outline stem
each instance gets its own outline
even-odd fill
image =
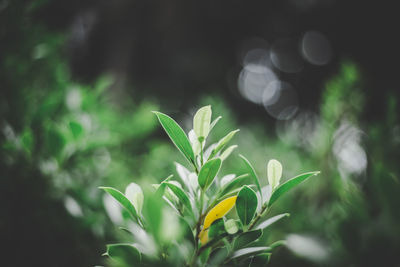
[[[203,144],[204,140],[200,142],[200,147],[201,147],[200,151],[201,159],[201,165],[205,164],[204,163],[203,156]]]
[[[248,231],[252,229],[256,224],[263,216],[263,215],[269,211],[269,207],[267,203],[265,203],[262,207],[261,211],[254,219],[250,225],[248,229]]]

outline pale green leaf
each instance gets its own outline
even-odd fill
[[[210,130],[211,117],[212,113],[210,105],[202,107],[198,110],[194,116],[193,123],[193,128],[196,135],[200,142],[207,138],[208,135]]]
[[[237,145],[233,145],[231,146],[230,146],[222,152],[221,156],[220,157],[223,162],[233,151],[234,150],[238,147]]]
[[[280,162],[274,159],[272,159],[268,162],[267,167],[267,171],[268,181],[271,186],[272,190],[274,190],[279,184],[279,182],[282,176],[282,166]]]
[[[270,252],[272,248],[268,247],[249,247],[251,248],[246,248],[240,249],[234,252],[231,258],[232,259],[238,258],[244,256],[248,256],[257,254],[261,253]]]
[[[211,153],[210,158],[214,157],[220,151],[226,146],[229,141],[233,138],[236,133],[240,131],[239,129],[232,131],[229,133],[218,142],[215,147]]]
[[[125,192],[125,196],[131,201],[135,208],[138,213],[141,214],[142,209],[143,205],[144,196],[143,192],[141,188],[138,184],[134,183],[130,183],[126,188]]]
[[[272,224],[281,219],[287,217],[291,216],[290,215],[289,213],[283,213],[285,214],[280,214],[270,218],[259,224],[255,229],[264,229],[268,227]]]

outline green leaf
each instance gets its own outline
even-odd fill
[[[202,107],[198,110],[194,116],[193,123],[193,128],[196,135],[200,142],[207,138],[208,135],[210,130],[211,117],[212,113],[210,105]]]
[[[219,236],[220,236],[225,233],[225,231],[224,220],[221,218],[212,223],[210,227],[209,226],[208,236],[210,239],[215,238],[216,238]]]
[[[239,129],[232,131],[229,133],[224,137],[220,140],[218,142],[213,150],[210,155],[209,158],[212,158],[227,145],[228,142],[233,138],[236,133],[240,131]]]
[[[242,159],[245,164],[246,167],[249,174],[252,178],[253,179],[255,184],[256,184],[257,189],[260,193],[262,199],[262,192],[258,177],[253,167],[249,161],[242,155],[239,155]]]
[[[289,217],[291,215],[288,213],[283,213],[285,214],[280,214],[270,218],[259,224],[255,229],[264,229],[268,227],[272,224],[281,219],[285,217]]]
[[[213,181],[220,169],[222,161],[218,158],[207,161],[204,165],[203,165],[199,173],[198,178],[198,182],[201,188],[203,189],[207,189],[208,187]]]
[[[215,120],[214,118],[214,122],[213,120],[210,126],[210,132],[212,130],[217,123],[222,117],[223,116],[218,116]]]
[[[255,241],[260,238],[262,234],[262,230],[258,229],[259,230],[254,230],[242,233],[235,239],[234,245],[234,249],[237,249],[242,248]]]
[[[275,189],[272,194],[268,204],[270,206],[280,197],[285,193],[291,189],[305,180],[312,176],[317,175],[321,172],[317,171],[315,172],[310,172],[299,175],[287,181]]]
[[[231,145],[233,146],[230,146],[222,153],[220,157],[223,162],[233,151],[235,149],[239,146],[236,145]]]
[[[70,121],[72,122],[69,122],[69,127],[74,137],[74,138],[78,138],[83,132],[83,128],[82,125],[74,121]]]
[[[175,145],[189,161],[193,164],[195,164],[194,153],[192,149],[192,147],[188,138],[185,133],[179,125],[170,117],[164,114],[159,112],[153,111],[153,113],[157,116],[159,121],[166,132],[172,141]]]
[[[238,194],[236,201],[236,209],[238,216],[241,221],[243,225],[248,225],[251,221],[253,218],[257,208],[258,202],[257,196],[255,192],[249,187],[248,186],[244,186],[240,191]]]
[[[126,188],[125,193],[125,195],[131,202],[134,206],[136,210],[140,215],[143,207],[144,196],[143,192],[141,188],[138,184],[134,183],[130,183]]]
[[[267,165],[267,171],[268,181],[271,186],[272,190],[274,190],[279,184],[279,182],[282,176],[282,166],[280,162],[274,159],[273,159],[269,161]]]
[[[141,255],[137,248],[130,244],[121,243],[119,244],[111,244],[107,245],[107,252],[103,255],[106,255],[110,257],[114,260],[120,262],[132,265],[133,264],[139,264],[141,261]]]
[[[121,204],[129,213],[137,222],[138,220],[138,216],[135,208],[131,201],[122,193],[119,191],[113,188],[109,187],[98,187],[101,189],[105,191],[109,194]]]
[[[232,219],[228,219],[230,220],[225,221],[224,226],[225,226],[225,230],[227,233],[233,235],[231,234],[236,234],[238,232],[239,228],[237,223],[236,220]]]
[[[179,187],[172,183],[168,182],[164,182],[172,191],[178,198],[185,207],[192,213],[193,213],[192,207],[189,199],[185,192]]]
[[[238,257],[253,255],[268,252],[272,251],[270,247],[249,247],[251,248],[246,248],[240,249],[234,252],[231,258],[231,259],[240,258]]]
[[[248,178],[249,175],[247,174],[243,174],[245,175],[241,175],[235,178],[231,181],[229,182],[225,185],[223,187],[218,195],[218,197],[224,196],[225,195],[243,185]]]

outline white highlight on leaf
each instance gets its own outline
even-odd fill
[[[212,113],[210,105],[202,107],[198,110],[194,116],[193,123],[193,128],[195,133],[198,138],[207,138],[208,135],[210,130],[211,118]]]
[[[134,206],[138,214],[141,214],[142,208],[143,206],[144,196],[143,192],[141,188],[138,184],[132,182],[127,186],[125,191],[125,195],[131,202]]]
[[[268,181],[272,188],[273,191],[279,184],[279,182],[282,176],[282,166],[280,162],[274,159],[273,159],[268,162],[267,169]]]

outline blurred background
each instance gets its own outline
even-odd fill
[[[239,148],[223,167],[223,174],[245,172],[236,154],[244,154],[253,164],[266,185],[266,162],[273,157],[284,165],[284,180],[304,171],[322,170],[321,175],[308,181],[277,203],[271,215],[288,211],[292,216],[271,228],[266,238],[270,241],[286,238],[288,245],[272,255],[271,266],[400,266],[400,184],[399,55],[400,41],[396,38],[399,22],[396,8],[383,2],[327,0],[203,1],[96,1],[0,0],[0,233],[2,266],[84,266],[109,265],[103,256],[105,244],[119,241],[118,226],[123,219],[116,210],[116,204],[97,188],[103,184],[123,190],[131,181],[141,184],[156,183],[170,174],[176,174],[173,160],[185,164],[184,159],[171,144],[150,111],[159,110],[174,117],[188,133],[191,128],[191,118],[197,108],[211,103],[214,116],[224,116],[214,130],[214,142],[234,128],[242,129],[235,141]]]

